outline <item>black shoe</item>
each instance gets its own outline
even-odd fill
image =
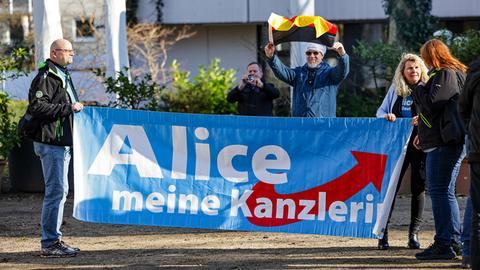
[[[377,248],[380,250],[388,250],[389,248],[388,237],[389,236],[384,234],[383,238],[379,239],[378,242]]]
[[[44,248],[41,249],[41,257],[52,258],[69,257],[73,257],[77,255],[77,251],[63,244],[63,242],[59,240],[55,241],[51,246]]]
[[[462,245],[461,243],[457,243],[455,242],[451,244],[451,246],[453,250],[456,254],[457,256],[461,256],[462,252]]]
[[[64,244],[64,246],[73,250],[77,252],[81,251],[80,250],[80,248],[71,246],[67,244],[63,241],[60,241],[63,246]]]
[[[408,248],[411,249],[420,249],[420,243],[419,243],[417,234],[412,234],[414,233],[410,234],[409,235]]]
[[[420,260],[449,260],[455,258],[457,255],[453,249],[451,245],[447,245],[441,244],[437,242],[434,242],[433,244],[423,251],[419,253],[415,254],[415,257]]]

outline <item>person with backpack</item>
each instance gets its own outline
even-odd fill
[[[461,163],[465,155],[464,146],[464,139],[465,133],[456,124],[461,121],[456,110],[458,96],[461,92],[465,78],[466,66],[457,59],[451,55],[449,48],[441,40],[433,39],[426,42],[421,48],[421,56],[429,69],[429,80],[425,83],[419,83],[412,93],[419,114],[418,129],[418,134],[414,139],[414,146],[426,153],[425,169],[428,192],[431,198],[435,229],[434,243],[423,251],[414,255],[418,260],[452,259],[461,254],[460,234],[461,236],[459,207],[455,194],[455,186]]]
[[[79,101],[66,66],[73,62],[74,51],[70,42],[64,39],[57,39],[50,46],[50,58],[40,64],[38,73],[33,80],[29,92],[29,104],[27,110],[31,122],[36,124],[27,125],[34,130],[25,131],[34,142],[34,151],[41,161],[45,185],[45,191],[41,217],[41,257],[71,257],[77,255],[80,249],[68,245],[61,240],[62,235],[60,228],[62,223],[64,204],[69,190],[68,181],[68,171],[73,142],[72,134],[73,130],[73,113],[81,111],[84,105]]]

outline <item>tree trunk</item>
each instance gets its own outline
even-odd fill
[[[396,20],[396,16],[398,15],[397,11],[402,11],[406,14],[411,14],[411,12],[405,2],[405,0],[389,0],[389,5],[391,5],[392,9],[391,8],[392,11],[389,17],[389,28],[388,43],[391,44],[396,42],[402,45],[404,45],[403,41],[400,37],[398,31]]]

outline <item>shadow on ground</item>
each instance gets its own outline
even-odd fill
[[[386,252],[380,252],[372,248],[368,249],[355,247],[346,248],[328,248],[246,249],[141,249],[119,249],[96,251],[82,251],[79,257],[51,259],[40,258],[38,252],[0,253],[2,263],[21,264],[40,264],[53,267],[65,265],[87,268],[109,267],[114,268],[136,268],[140,269],[161,268],[181,269],[196,268],[221,269],[252,269],[252,265],[256,269],[302,269],[312,268],[353,269],[363,268],[376,269],[409,269],[413,266],[417,269],[450,269],[460,264],[454,261],[443,261],[444,265],[438,265],[430,266],[424,262],[416,260],[413,256],[407,257],[408,253],[406,249],[397,248],[389,251],[389,256],[385,256]]]
[[[390,231],[392,249],[385,251],[376,250],[376,240],[312,235],[230,231],[202,230],[194,229],[85,223],[72,218],[72,198],[67,201],[65,213],[65,223],[62,228],[67,242],[79,246],[82,250],[77,257],[70,258],[46,259],[39,256],[41,194],[0,194],[0,263],[0,269],[169,269],[459,269],[460,260],[440,261],[420,261],[415,259],[414,254],[419,251],[405,248],[409,217],[409,198],[399,198],[393,214]],[[433,237],[433,221],[431,217],[431,209],[428,204],[425,213],[425,224],[421,233],[422,243],[425,247]],[[461,208],[464,208],[464,199],[460,199]]]

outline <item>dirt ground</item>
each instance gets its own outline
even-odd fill
[[[71,217],[73,199],[68,199],[65,212],[65,223],[62,228],[65,242],[79,247],[83,251],[76,257],[70,258],[48,259],[39,257],[40,213],[43,194],[0,194],[0,269],[460,269],[460,259],[441,261],[420,261],[415,259],[414,254],[419,251],[406,249],[409,214],[409,197],[400,197],[394,212],[390,229],[391,249],[386,251],[376,250],[376,239],[362,239],[295,234],[224,231],[98,224],[81,222]],[[426,247],[433,241],[433,221],[428,197],[424,224],[420,236],[422,247]],[[459,198],[461,209],[465,204],[465,198]]]

